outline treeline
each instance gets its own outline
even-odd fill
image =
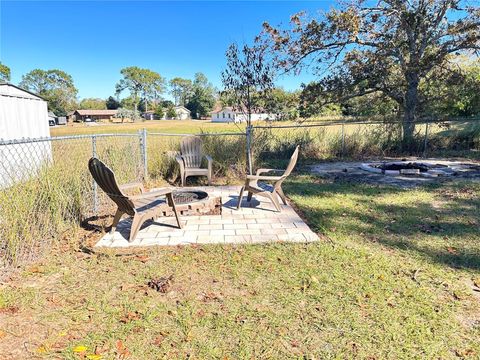
[[[134,116],[139,117],[141,112],[149,110],[154,111],[157,116],[175,116],[174,106],[179,105],[184,106],[191,111],[192,117],[197,118],[207,117],[213,109],[218,98],[218,91],[209,81],[203,73],[196,73],[193,80],[178,77],[168,81],[157,72],[133,66],[122,69],[120,73],[122,77],[115,86],[115,92],[106,99],[96,98],[86,98],[78,100],[77,96],[78,92],[71,75],[61,70],[56,69],[50,70],[35,69],[22,76],[19,86],[41,96],[47,100],[49,109],[59,116],[64,116],[70,111],[78,109],[121,109],[128,110]],[[10,67],[0,63],[0,81],[10,81],[11,76]],[[170,93],[175,101],[164,100],[164,95]],[[124,98],[119,97],[126,93]]]
[[[336,97],[330,97],[327,91],[322,90],[323,83],[318,82],[301,85],[301,89],[291,92],[278,88],[274,88],[266,93],[253,92],[251,102],[258,108],[264,109],[270,113],[276,114],[276,118],[282,120],[292,120],[300,118],[308,118],[336,116],[360,116],[364,117],[373,116],[378,116],[398,119],[402,117],[402,109],[396,101],[381,91],[372,91],[365,95],[351,96],[346,96],[341,100]],[[419,87],[419,104],[417,110],[418,118],[425,117],[467,117],[480,115],[480,59],[461,56],[455,56],[450,59],[449,66],[453,69],[445,68],[437,70],[428,78],[421,80]],[[222,91],[219,99],[224,106],[237,106],[235,96],[228,91]]]
[[[63,71],[35,69],[24,75],[19,86],[42,96],[49,102],[49,109],[60,117],[75,109],[124,109],[137,116],[148,110],[153,111],[160,119],[164,116],[175,117],[173,106],[183,106],[190,110],[193,118],[207,118],[216,105],[227,106],[237,106],[235,99],[229,91],[220,91],[214,87],[203,73],[196,73],[193,79],[176,77],[168,81],[159,74],[153,71],[136,67],[128,67],[121,70],[122,79],[115,85],[115,92],[106,99],[96,98],[85,98],[78,101],[77,96],[78,91],[71,76]],[[373,116],[396,117],[401,116],[401,109],[396,101],[381,91],[377,91],[343,100],[330,99],[319,90],[321,83],[314,82],[304,85],[298,91],[287,91],[281,88],[275,88],[265,96],[258,95],[255,101],[258,107],[263,111],[274,114],[280,120],[329,116]],[[445,68],[421,82],[419,86],[420,99],[417,111],[419,116],[438,117],[467,117],[480,115],[480,59],[461,56],[453,57],[449,63],[461,77],[445,75],[454,73]],[[0,80],[10,81],[10,68],[0,63]],[[165,94],[171,94],[173,101],[163,99]],[[120,98],[123,93],[128,95]]]
[[[419,85],[419,104],[417,110],[418,117],[467,117],[480,115],[480,59],[458,56],[450,59],[449,65],[452,69],[444,68],[435,72],[428,78],[422,80]],[[395,116],[401,118],[402,110],[398,103],[381,91],[375,91],[365,95],[353,97],[340,102],[334,101],[325,96],[318,96],[321,91],[317,88],[321,86],[317,81],[302,87],[299,97],[299,112],[302,117],[338,115],[351,116]]]

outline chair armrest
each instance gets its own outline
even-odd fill
[[[183,156],[181,155],[176,155],[175,158],[177,162],[183,165],[184,163]]]
[[[258,180],[273,181],[277,181],[282,179],[282,176],[267,176],[251,175],[247,175],[246,179],[249,180],[253,180],[257,181]]]
[[[172,193],[174,191],[173,190],[169,188],[164,188],[166,189],[161,189],[153,191],[151,191],[138,195],[133,196],[129,196],[129,199],[134,200],[146,199],[151,198],[156,198],[158,197],[167,195]]]
[[[257,176],[263,173],[270,172],[283,172],[286,170],[277,169],[261,168],[259,169],[257,169],[256,174]]]
[[[132,189],[136,189],[140,190],[141,193],[144,193],[145,191],[143,184],[140,182],[131,182],[133,183],[129,183],[121,185],[119,187],[121,191],[124,191]]]
[[[205,155],[203,156],[207,159],[208,163],[212,163],[213,160],[211,156],[207,155]]]
[[[182,155],[176,155],[175,158],[179,165],[181,173],[184,171],[185,165],[184,160]]]

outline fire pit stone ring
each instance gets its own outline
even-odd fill
[[[359,166],[363,170],[373,173],[395,176],[402,175],[409,175],[426,177],[450,176],[455,175],[455,169],[443,164],[412,161],[397,161],[393,162],[363,163]]]
[[[207,192],[203,191],[191,190],[177,190],[179,191],[174,191],[172,195],[175,202],[175,204],[187,204],[195,202],[206,199],[208,199],[209,196]]]

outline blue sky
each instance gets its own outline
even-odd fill
[[[137,66],[152,69],[168,79],[175,77],[193,78],[195,72],[204,72],[215,86],[221,88],[220,72],[225,66],[225,50],[231,42],[251,42],[260,31],[264,20],[273,24],[288,23],[290,15],[302,10],[312,13],[334,6],[332,2],[324,1],[213,1],[209,2],[201,1],[91,1],[0,1],[0,60],[12,69],[12,83],[19,83],[22,75],[35,68],[48,69],[59,68],[72,75],[79,92],[79,97],[106,97],[113,95],[115,83],[120,79],[119,69],[128,66]],[[289,90],[297,89],[301,83],[314,79],[311,74],[305,73],[299,76],[290,76],[280,79],[277,84]]]

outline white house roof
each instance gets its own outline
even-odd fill
[[[222,112],[233,112],[237,114],[241,114],[245,113],[237,107],[226,106],[228,107],[223,107],[218,110],[215,110],[210,113],[213,114],[214,114]],[[267,112],[263,109],[252,109],[252,114],[263,114]]]
[[[190,110],[183,106],[175,106],[175,110],[183,110],[189,113],[191,112]]]
[[[21,88],[15,85],[5,82],[0,82],[0,95],[27,99],[38,100],[44,100],[42,97],[35,94],[27,90]]]

